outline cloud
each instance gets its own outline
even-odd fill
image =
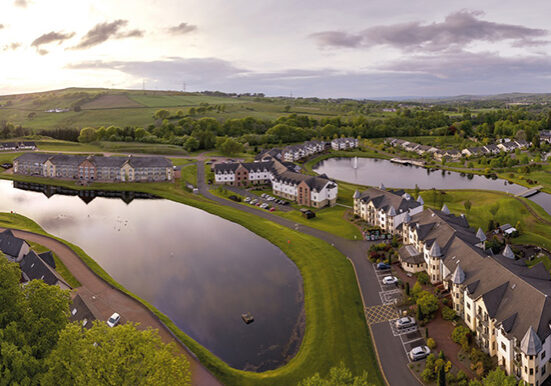
[[[490,52],[475,54],[457,51],[438,55],[419,55],[382,66],[373,71],[345,71],[329,68],[314,70],[292,69],[270,72],[257,72],[242,68],[222,59],[214,58],[197,59],[171,58],[147,62],[137,61],[95,61],[72,64],[66,67],[76,70],[112,70],[122,72],[135,80],[135,87],[141,87],[141,79],[146,79],[149,88],[180,90],[183,80],[191,90],[217,90],[229,92],[263,92],[269,95],[289,95],[304,96],[362,98],[408,96],[423,96],[428,97],[467,94],[486,94],[516,91],[535,92],[547,92],[551,85],[551,58],[544,56],[533,56],[506,58]]]
[[[12,50],[13,51],[19,49],[21,45],[21,43],[17,42],[13,42],[9,44],[8,44],[3,47],[3,51],[8,51]]]
[[[195,31],[197,28],[197,26],[183,22],[179,24],[179,25],[171,27],[167,30],[172,34],[186,34]]]
[[[30,1],[28,0],[15,0],[14,3],[15,6],[22,8],[26,8],[30,3]]]
[[[102,23],[98,24],[85,35],[77,46],[73,47],[75,49],[87,49],[102,43],[110,39],[119,39],[133,37],[141,37],[145,34],[142,30],[119,31],[128,24],[127,20],[118,19],[110,23]]]
[[[70,39],[76,34],[73,32],[68,33],[58,32],[53,31],[42,35],[36,39],[30,45],[37,48],[37,51],[43,45],[44,45],[56,42],[60,45],[66,40]]]
[[[384,45],[406,50],[437,51],[462,48],[471,43],[476,41],[495,42],[507,40],[512,40],[516,46],[549,44],[544,40],[535,40],[549,35],[547,30],[530,28],[525,26],[492,22],[481,19],[483,12],[463,10],[449,14],[443,22],[437,22],[422,25],[420,21],[381,26],[370,27],[358,33],[350,33],[339,31],[327,31],[315,33],[310,35],[322,48],[331,47],[368,47]]]

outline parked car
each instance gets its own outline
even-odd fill
[[[266,203],[264,203],[259,206],[263,209],[264,209],[268,207],[269,205]]]
[[[257,202],[255,205],[258,207],[259,207],[263,204],[261,202]]]
[[[109,319],[107,321],[107,325],[110,327],[115,327],[120,321],[120,315],[117,313],[113,313]]]
[[[258,204],[258,200],[256,199],[254,199],[250,201],[251,206],[252,205],[256,205],[257,202]]]
[[[261,196],[261,198],[266,198],[267,194],[266,193],[262,193]]]
[[[416,323],[414,318],[407,316],[396,320],[395,324],[396,328],[401,329],[407,328],[415,326]]]
[[[421,360],[425,358],[430,354],[430,350],[429,347],[425,346],[419,346],[412,349],[409,354],[411,360],[414,361]]]
[[[382,263],[378,263],[376,267],[379,270],[383,270],[390,269],[390,265],[380,262]]]
[[[244,202],[248,202],[251,201],[251,197],[245,197],[244,200]]]
[[[398,279],[396,277],[392,276],[387,276],[383,278],[383,284],[388,285],[392,284],[396,284],[398,283]]]
[[[272,212],[276,211],[276,208],[274,207],[272,207],[268,209],[270,210],[268,211]]]

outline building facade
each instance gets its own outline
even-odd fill
[[[412,216],[402,224],[402,240],[407,251],[401,249],[399,254],[402,266],[408,272],[418,272],[421,266],[428,274],[433,284],[441,283],[449,292],[454,310],[470,329],[476,342],[483,351],[496,358],[498,363],[508,374],[513,375],[531,385],[539,386],[545,381],[551,370],[551,298],[551,276],[542,263],[529,268],[524,259],[517,259],[508,245],[499,255],[485,249],[486,236],[480,229],[476,232],[470,228],[465,216],[453,216],[445,206],[439,211],[427,209]],[[408,265],[411,256],[423,263],[414,268]]]
[[[114,182],[150,182],[173,181],[174,177],[173,163],[165,157],[109,157],[60,154],[56,155],[35,153],[28,153],[22,155],[14,160],[14,173],[18,174],[72,180]]]
[[[357,148],[359,145],[358,139],[349,137],[350,138],[341,138],[333,139],[331,142],[331,146],[333,150],[346,150],[354,148]]]
[[[416,201],[408,194],[401,190],[394,191],[387,190],[382,186],[378,188],[372,187],[361,193],[357,190],[353,196],[354,206],[354,214],[358,216],[372,226],[381,228],[385,231],[391,233],[396,234],[401,231],[400,225],[411,216],[423,210],[423,201],[421,197]]]

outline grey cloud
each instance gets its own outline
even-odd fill
[[[174,26],[169,28],[168,31],[173,34],[186,34],[195,31],[197,28],[197,26],[183,22],[176,26]]]
[[[3,51],[17,50],[21,45],[22,44],[18,42],[15,42],[8,44],[3,47]]]
[[[128,21],[120,19],[109,23],[102,23],[98,24],[85,35],[77,46],[73,47],[75,49],[86,49],[102,43],[112,38],[117,39],[132,37],[141,37],[145,34],[142,30],[121,31],[128,23]]]
[[[180,89],[182,80],[193,90],[217,90],[229,92],[263,92],[269,95],[287,95],[291,92],[297,96],[340,97],[357,98],[411,96],[442,96],[464,94],[486,94],[516,91],[547,92],[551,85],[551,59],[544,56],[535,56],[515,58],[504,58],[492,53],[470,54],[460,51],[438,56],[425,55],[403,60],[377,69],[377,72],[352,71],[341,71],[329,68],[317,70],[292,69],[270,72],[256,72],[241,68],[227,61],[215,58],[197,59],[172,58],[148,62],[100,61],[77,63],[67,67],[71,69],[111,69],[130,75],[136,79],[136,87],[141,87],[141,80],[146,79],[148,87],[162,89]]]
[[[14,3],[14,5],[18,7],[25,8],[30,4],[30,1],[26,0],[15,0]]]
[[[73,32],[68,33],[58,32],[53,31],[42,35],[36,39],[30,45],[38,49],[40,46],[55,42],[62,44],[66,40],[70,39],[76,34]]]
[[[481,19],[483,12],[462,10],[448,15],[444,21],[427,24],[421,24],[421,22],[410,22],[391,25],[371,27],[357,33],[349,33],[338,31],[329,31],[321,32],[310,35],[322,47],[367,47],[383,45],[409,50],[418,50],[437,51],[461,48],[470,43],[477,41],[496,42],[506,40],[512,40],[515,45],[530,45],[548,43],[544,41],[535,39],[547,36],[548,31],[517,25],[492,22]]]

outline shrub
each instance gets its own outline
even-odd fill
[[[432,338],[428,338],[427,341],[427,345],[432,351],[435,347],[436,349],[436,343],[434,339]]]
[[[426,291],[422,291],[418,297],[416,302],[420,309],[423,315],[430,317],[438,310],[439,306],[438,298],[434,295]]]
[[[427,284],[430,282],[430,278],[428,274],[425,272],[420,272],[417,277],[418,282],[422,284],[423,285]]]
[[[470,331],[467,327],[463,326],[457,326],[452,332],[452,333],[451,337],[454,342],[460,344],[465,351],[468,348],[470,335]]]
[[[442,315],[443,319],[451,321],[455,319],[456,317],[456,313],[452,308],[445,306],[443,306],[442,309]]]

